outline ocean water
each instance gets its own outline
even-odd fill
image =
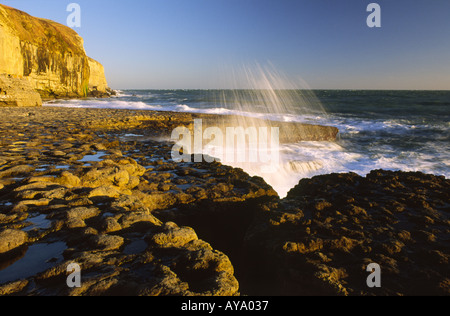
[[[242,168],[252,175],[261,175],[282,197],[302,178],[336,172],[355,172],[363,176],[375,169],[417,171],[450,177],[450,91],[371,91],[316,90],[278,91],[272,95],[268,95],[264,92],[258,93],[248,90],[125,90],[119,92],[118,96],[110,99],[75,100],[59,100],[48,103],[44,106],[129,109],[208,113],[215,114],[237,114],[279,121],[299,122],[334,126],[341,130],[337,142],[301,142],[281,145],[280,152],[282,157],[279,170],[274,173],[264,173],[254,166],[233,164]],[[284,104],[272,107],[270,102]]]

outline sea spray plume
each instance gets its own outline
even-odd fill
[[[314,93],[302,79],[290,80],[269,63],[266,67],[256,63],[251,66],[244,66],[239,70],[232,70],[229,76],[234,88],[228,91],[223,91],[220,103],[222,107],[234,112],[244,113],[244,115],[229,118],[224,116],[223,120],[227,124],[232,123],[237,126],[265,126],[270,127],[276,125],[280,126],[280,142],[289,143],[308,140],[323,140],[324,138],[333,139],[335,135],[328,135],[331,137],[324,137],[326,133],[335,131],[322,129],[315,126],[297,123],[300,117],[310,123],[314,123],[314,118],[325,118],[327,114],[322,105]]]
[[[232,81],[237,88],[216,92],[216,104],[232,113],[236,113],[240,115],[224,115],[204,116],[200,119],[196,119],[189,127],[181,127],[172,133],[172,139],[177,141],[172,152],[172,159],[184,161],[193,159],[197,162],[218,160],[225,164],[240,168],[252,175],[262,176],[281,195],[285,195],[289,189],[310,171],[320,169],[324,164],[319,161],[314,161],[306,155],[293,157],[285,154],[288,145],[306,141],[334,141],[338,132],[336,128],[332,127],[299,123],[298,120],[304,121],[306,116],[310,123],[312,118],[317,117],[323,118],[326,114],[313,92],[293,83],[271,67],[263,67],[257,64],[251,67],[244,67],[238,72],[232,70]]]
[[[299,179],[311,172],[323,168],[323,162],[310,160],[306,157],[289,157],[283,153],[284,147],[279,145],[295,143],[306,140],[319,140],[323,137],[321,127],[295,123],[299,116],[311,118],[318,117],[322,118],[326,116],[326,112],[319,100],[303,80],[291,81],[270,63],[265,66],[256,63],[251,66],[244,66],[240,71],[232,70],[232,81],[235,86],[231,91],[223,92],[221,100],[223,107],[243,113],[259,112],[258,118],[251,115],[223,117],[221,125],[228,128],[233,127],[241,131],[247,131],[251,129],[263,131],[276,131],[276,135],[259,132],[256,146],[248,133],[241,137],[246,137],[246,145],[245,149],[248,159],[244,161],[224,161],[235,167],[240,167],[252,175],[262,176],[279,194],[284,196],[289,188],[297,183]],[[268,159],[264,161],[251,161],[252,152],[256,147],[260,155]],[[239,148],[231,148],[228,142],[223,151],[233,154]],[[238,86],[243,85],[245,89]]]
[[[270,63],[264,66],[256,63],[251,66],[243,66],[241,71],[233,70],[230,80],[233,84],[232,95],[234,98],[227,100],[222,100],[226,104],[239,108],[242,112],[250,111],[267,114],[271,118],[277,115],[292,115],[309,115],[313,114],[322,115],[327,115],[321,103],[303,79],[298,78],[294,81],[290,79],[279,71]]]

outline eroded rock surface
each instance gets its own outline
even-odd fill
[[[193,228],[170,220],[172,212],[205,201],[211,205],[216,201],[238,201],[277,194],[260,179],[253,178],[241,171],[216,163],[173,163],[170,158],[171,144],[145,139],[139,141],[125,136],[120,122],[100,123],[107,111],[74,111],[74,118],[67,114],[71,109],[42,108],[38,110],[10,108],[5,113],[12,113],[0,123],[2,136],[0,176],[0,238],[0,293],[10,295],[239,295],[239,285],[232,263],[227,255],[199,237]],[[82,287],[70,289],[66,286],[67,266],[72,263],[80,264],[82,274]],[[31,275],[8,276],[8,272],[21,260],[31,260],[29,266],[44,266]],[[41,259],[28,259],[27,254],[42,248]],[[133,119],[127,120],[126,112],[122,112],[125,124]]]
[[[171,160],[172,143],[155,140],[175,126],[193,120],[191,115],[181,113],[55,108],[5,108],[0,123],[0,295],[313,295],[374,295],[449,294],[449,179],[418,173],[374,171],[365,178],[354,174],[328,175],[303,180],[283,200],[260,178],[218,163],[194,162],[176,163]],[[381,265],[382,287],[371,289],[366,286],[366,266],[372,262]],[[80,264],[82,280],[80,289],[66,286],[67,268],[70,263]],[[25,261],[27,270],[15,269]]]
[[[352,173],[326,175],[303,180],[290,191],[286,199],[263,207],[246,234],[245,247],[256,261],[262,269],[256,273],[268,275],[267,290],[274,294],[297,295],[449,295],[450,221],[450,181],[442,177],[419,173],[376,170],[364,177]],[[369,288],[365,282],[370,273],[365,270],[371,262],[381,266],[381,288]]]

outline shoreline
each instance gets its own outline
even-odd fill
[[[215,119],[214,115],[136,110],[40,107],[36,108],[2,108],[0,150],[0,295],[121,295],[240,295],[343,295],[450,294],[448,273],[450,218],[446,206],[449,200],[449,180],[444,177],[408,172],[374,171],[364,178],[355,174],[332,174],[302,180],[283,200],[261,177],[251,177],[243,171],[217,163],[173,163],[170,158],[171,143],[154,140],[163,138],[181,123],[188,125],[196,118]],[[392,280],[380,289],[363,288],[367,274],[361,267],[370,259],[377,261]],[[79,262],[84,276],[81,288],[68,288],[65,281],[68,262]],[[12,281],[7,273],[28,259],[30,268]],[[34,262],[29,255],[37,251],[44,255]],[[423,279],[406,278],[420,273]]]

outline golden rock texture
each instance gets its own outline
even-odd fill
[[[86,97],[92,92],[106,94],[108,88],[103,66],[86,55],[83,40],[75,31],[68,27],[52,21],[33,17],[24,12],[0,4],[0,74],[5,74],[7,78],[26,79],[32,90],[38,91],[42,98],[71,97]],[[35,106],[35,102],[30,102],[28,106]],[[19,102],[16,106],[24,105]]]

